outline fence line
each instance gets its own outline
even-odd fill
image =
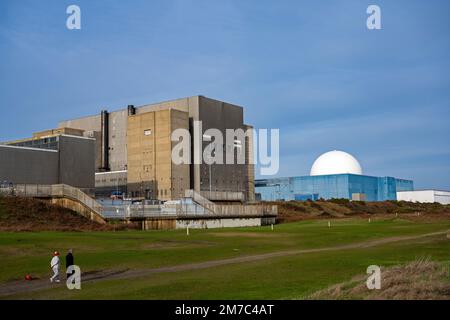
[[[65,184],[51,185],[21,184],[5,187],[0,187],[0,193],[13,196],[32,197],[66,197],[78,201],[90,209],[104,218],[113,219],[148,218],[200,218],[198,217],[211,218],[242,217],[252,217],[277,216],[277,207],[270,205],[217,205],[192,190],[186,190],[186,196],[190,198],[182,199],[179,204],[155,205],[135,204],[131,204],[116,206],[103,206],[94,199],[79,189]]]

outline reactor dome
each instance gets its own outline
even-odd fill
[[[341,151],[334,150],[323,154],[316,159],[311,168],[310,175],[313,176],[321,175],[340,174],[355,174],[362,175],[362,169],[357,159],[348,153]]]

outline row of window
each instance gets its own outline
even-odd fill
[[[116,179],[111,178],[110,180],[109,178],[109,182],[126,182],[127,180],[126,178],[122,178]],[[107,181],[107,179],[99,179],[95,181],[97,182],[101,182],[106,183]]]
[[[47,138],[31,140],[21,142],[13,143],[10,145],[16,146],[27,147],[38,148],[56,150],[58,149],[58,144],[57,137],[49,137],[51,138]]]
[[[175,191],[174,187],[170,189],[157,189],[156,191],[156,195],[154,196],[165,196],[170,195],[170,190]],[[147,189],[144,191],[147,198],[152,198],[153,196],[153,190],[149,189]],[[139,191],[132,191],[131,194],[132,197],[137,197],[142,196],[142,193]]]

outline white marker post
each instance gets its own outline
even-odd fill
[[[328,226],[330,229],[331,225],[331,221],[328,221]]]
[[[189,236],[189,226],[187,226],[186,231],[186,235]]]
[[[273,224],[271,224],[271,229],[273,232],[274,229]]]
[[[371,218],[369,218],[368,222],[371,223]]]

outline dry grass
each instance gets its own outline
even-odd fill
[[[279,215],[277,219],[279,223],[292,222],[313,219],[323,219],[352,217],[356,216],[366,218],[371,217],[390,218],[399,217],[403,219],[413,220],[419,222],[423,222],[450,219],[450,205],[443,205],[436,203],[415,203],[400,201],[367,202],[355,201],[351,201],[344,199],[336,199],[332,200],[302,201],[271,202],[271,204],[277,204]]]
[[[381,269],[381,290],[369,290],[366,285],[367,275],[361,275],[354,278],[348,282],[339,284],[315,293],[307,298],[312,299],[354,299],[383,300],[450,300],[450,287],[449,266],[443,263],[434,262],[428,259],[419,259],[405,265]]]
[[[0,231],[18,232],[25,231],[107,231],[120,230],[135,227],[130,225],[120,225],[100,224],[92,221],[70,210],[42,201],[30,198],[8,197],[0,197]]]

